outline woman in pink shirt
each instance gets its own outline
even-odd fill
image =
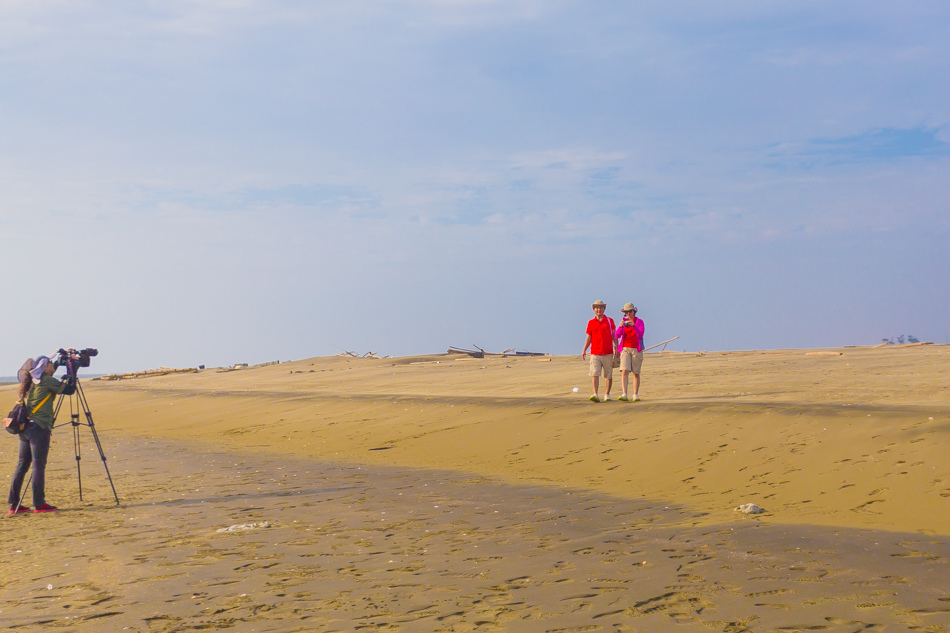
[[[645,329],[644,322],[636,316],[637,308],[631,303],[626,303],[622,310],[624,316],[621,324],[616,331],[616,336],[620,357],[621,380],[623,393],[619,400],[624,401],[639,401],[640,374],[643,358],[643,337]],[[628,396],[628,390],[629,376],[632,372],[634,376],[632,396]]]

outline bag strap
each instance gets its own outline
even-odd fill
[[[47,394],[47,395],[43,400],[32,409],[31,414],[31,415],[35,415],[36,412],[50,399],[53,394],[51,392]]]

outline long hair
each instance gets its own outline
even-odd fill
[[[28,375],[25,381],[21,382],[18,393],[18,400],[24,400],[32,388],[33,384],[32,377]]]
[[[33,359],[31,358],[26,361],[18,372],[18,378],[20,379],[20,383],[18,393],[18,400],[24,400],[31,389],[33,385],[32,375],[29,372],[33,365]]]

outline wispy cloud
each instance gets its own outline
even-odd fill
[[[810,142],[810,153],[807,149],[803,154],[826,158],[832,163],[888,161],[912,157],[933,157],[950,156],[950,144],[938,139],[938,130],[918,127],[909,129],[883,128],[870,130],[858,135],[828,139],[816,139]]]
[[[860,134],[834,138],[816,138],[799,145],[780,146],[771,153],[773,167],[782,167],[791,164],[806,168],[865,163],[886,163],[911,158],[938,158],[950,156],[950,143],[943,141],[940,137],[941,130],[937,128],[915,127],[911,128],[880,128],[868,130]]]
[[[467,286],[489,297],[502,287],[543,296],[546,306],[568,305],[595,287],[655,287],[654,307],[714,288],[748,304],[782,303],[804,254],[830,272],[852,261],[826,245],[886,234],[894,255],[885,270],[901,270],[901,278],[944,279],[905,263],[920,249],[912,238],[890,239],[910,227],[925,238],[946,234],[950,140],[947,75],[950,70],[950,4],[936,0],[899,4],[880,2],[648,2],[556,0],[369,0],[355,3],[297,0],[175,0],[139,3],[116,0],[12,0],[0,3],[0,225],[12,261],[23,259],[36,241],[88,245],[82,262],[96,273],[95,284],[135,317],[170,303],[157,288],[196,308],[149,324],[170,333],[155,346],[170,349],[208,313],[233,323],[248,305],[266,306],[251,324],[281,335],[289,351],[318,319],[361,336],[358,316],[340,322],[332,299],[355,292],[388,296],[392,312],[411,312],[409,297]],[[695,282],[733,256],[753,250],[737,276],[774,257],[775,278],[755,285],[720,275],[714,284]],[[828,304],[863,300],[873,265],[840,274]],[[703,331],[693,304],[670,317],[684,336]],[[431,335],[408,322],[402,352],[431,343]],[[720,345],[747,345],[744,331],[725,323]],[[614,273],[628,253],[645,275],[631,279]],[[484,320],[487,327],[508,336],[508,314]],[[55,313],[32,330],[37,341],[58,325]],[[34,275],[55,279],[61,263],[43,261]],[[771,320],[758,328],[764,340],[784,342]],[[839,331],[850,332],[851,311],[840,309]],[[875,293],[903,291],[874,278]],[[529,323],[526,329],[554,337],[554,331]],[[2,323],[8,331],[27,331],[26,324]],[[605,266],[593,251],[617,255]],[[89,316],[111,302],[90,303]],[[251,325],[236,340],[253,340]],[[129,290],[131,278],[148,291]],[[812,282],[832,284],[830,273]]]

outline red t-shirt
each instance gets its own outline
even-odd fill
[[[606,316],[599,321],[595,318],[591,319],[588,324],[586,333],[591,336],[591,348],[590,353],[593,355],[610,355],[614,353],[613,342],[614,323],[611,318]]]
[[[644,324],[641,319],[634,317],[633,321],[624,320],[616,333],[617,338],[621,340],[623,348],[630,348],[636,351],[642,351],[642,339],[644,332]]]

